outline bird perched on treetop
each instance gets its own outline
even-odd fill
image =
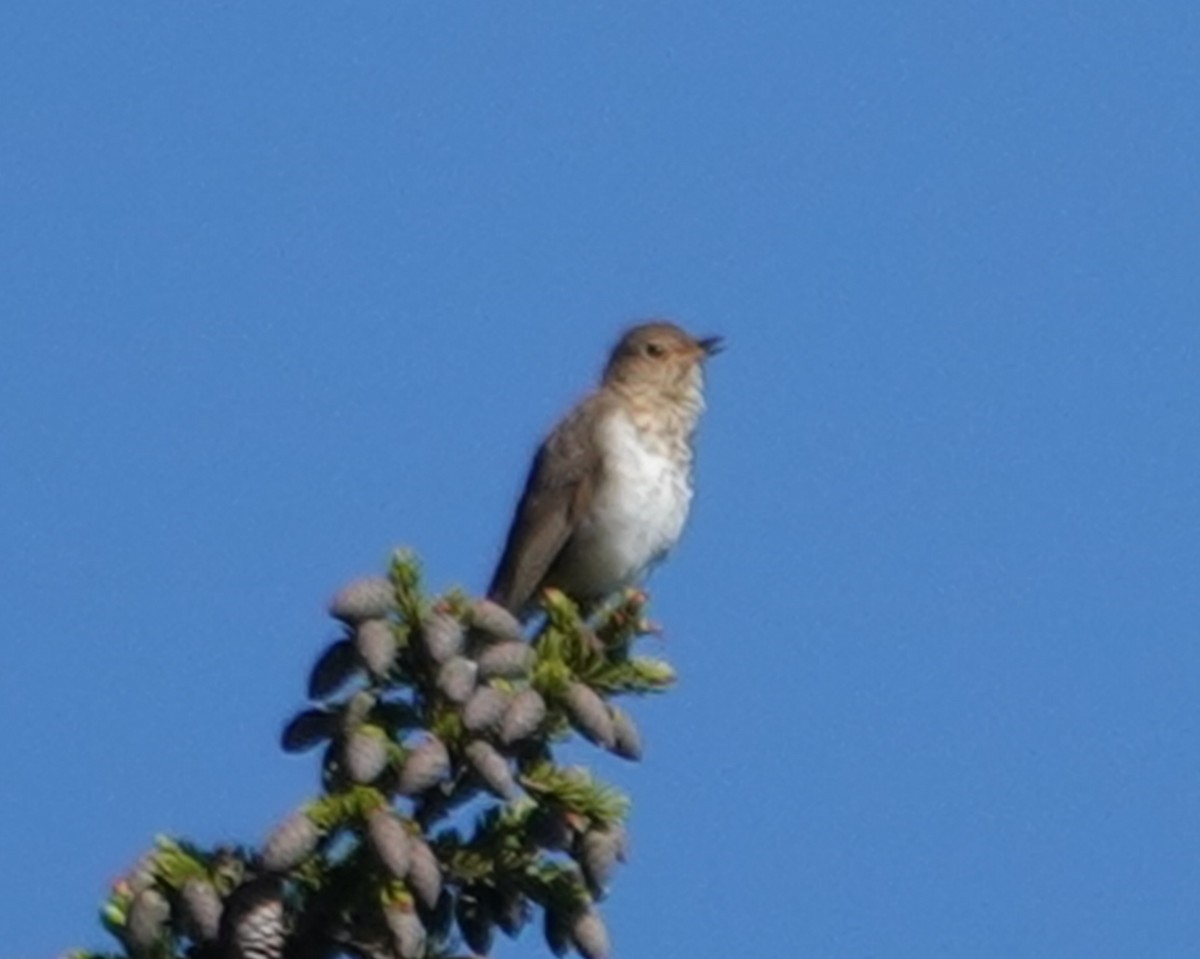
[[[671,322],[653,321],[630,328],[613,348],[598,388],[576,405],[555,427],[537,451],[488,592],[490,598],[518,615],[528,613],[543,588],[555,587],[585,606],[599,602],[615,591],[636,582],[675,545],[684,527],[692,496],[693,437],[703,406],[703,369],[705,361],[723,347],[721,337],[696,338]]]

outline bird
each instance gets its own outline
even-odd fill
[[[620,589],[637,584],[675,545],[683,531],[693,495],[694,436],[704,407],[704,369],[707,360],[725,347],[722,336],[695,337],[671,321],[653,320],[628,328],[611,350],[598,387],[576,404],[554,427],[536,452],[486,596],[522,619],[534,613],[539,596],[548,588],[559,589],[587,611]]]

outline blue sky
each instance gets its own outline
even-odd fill
[[[307,665],[334,632],[322,613],[329,592],[406,542],[422,552],[433,587],[485,585],[535,440],[595,378],[612,338],[630,320],[661,313],[730,344],[712,365],[692,524],[676,555],[652,582],[679,691],[633,707],[649,744],[642,766],[600,765],[633,794],[635,853],[606,908],[619,956],[780,954],[841,959],[1180,957],[1200,944],[1200,561],[1197,554],[1200,321],[1200,12],[1184,3],[500,4],[11,3],[0,16],[0,583],[7,638],[0,676],[4,953],[32,957],[107,941],[94,918],[107,883],[160,832],[253,841],[315,788],[314,762],[278,753],[279,723],[301,703]],[[497,954],[544,955],[536,935]]]

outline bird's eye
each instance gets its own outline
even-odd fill
[[[645,350],[647,355],[653,358],[662,358],[665,354],[665,349],[660,343],[654,342],[646,343]]]

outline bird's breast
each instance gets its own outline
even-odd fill
[[[603,451],[603,472],[586,516],[582,517],[567,549],[562,574],[581,585],[586,582],[595,594],[604,594],[634,582],[673,547],[683,531],[691,500],[691,453],[685,437],[677,439],[636,425],[630,416],[620,412],[609,417],[598,435]]]

